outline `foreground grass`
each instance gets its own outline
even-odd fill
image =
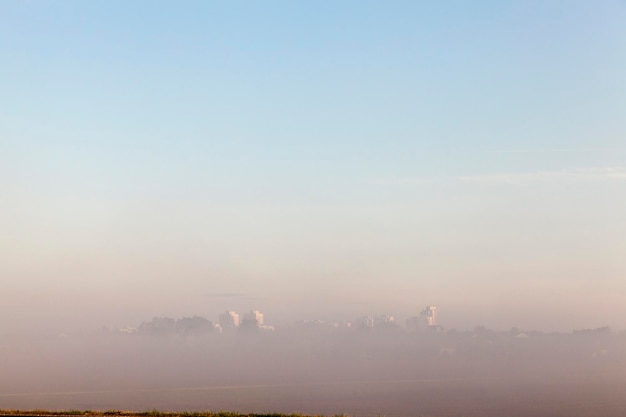
[[[78,410],[54,411],[37,409],[33,410],[0,410],[0,416],[85,416],[102,417],[109,416],[132,417],[324,417],[322,416],[308,416],[301,414],[279,414],[281,413],[243,414],[223,411],[215,412],[164,412],[155,410],[142,412],[135,412],[115,410],[100,411],[88,410]],[[347,417],[342,414],[333,417]]]

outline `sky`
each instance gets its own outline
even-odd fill
[[[626,3],[622,1],[390,1],[287,2],[159,1],[6,1],[0,2],[0,200],[0,333],[27,329],[48,330],[133,325],[156,316],[182,317],[197,314],[215,320],[224,309],[264,310],[268,324],[281,324],[304,318],[349,319],[362,315],[392,314],[401,319],[417,314],[427,304],[437,305],[443,328],[513,327],[551,331],[604,326],[626,330]]]

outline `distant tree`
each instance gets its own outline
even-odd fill
[[[574,335],[589,336],[608,336],[612,334],[610,327],[606,326],[602,327],[592,329],[588,329],[574,330],[573,333]]]
[[[176,334],[176,322],[174,319],[165,317],[155,317],[149,322],[144,322],[139,326],[138,331],[139,334],[142,334],[154,336],[160,336],[172,334]]]
[[[474,328],[474,334],[480,337],[491,337],[495,335],[494,331],[485,327],[486,326],[479,325]]]
[[[198,316],[194,316],[192,317],[185,317],[177,320],[175,326],[178,334],[184,337],[192,335],[197,335],[208,334],[214,331],[213,323],[205,318]]]

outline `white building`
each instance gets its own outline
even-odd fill
[[[433,306],[427,306],[421,311],[419,316],[409,317],[406,321],[406,327],[411,330],[416,331],[430,330],[438,328],[437,321],[437,307]]]
[[[240,323],[240,318],[239,314],[234,311],[227,311],[219,316],[219,324],[223,330],[230,327],[239,327]]]
[[[436,326],[437,324],[437,307],[433,306],[428,306],[424,308],[420,314],[421,317],[425,318],[427,326]]]
[[[259,327],[263,326],[264,322],[264,320],[263,313],[257,310],[252,310],[244,316],[244,320],[247,322],[251,323],[255,323]]]

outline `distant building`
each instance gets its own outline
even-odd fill
[[[395,318],[392,316],[385,315],[381,315],[376,317],[375,316],[373,323],[374,327],[388,327],[395,326]]]
[[[244,320],[247,322],[251,323],[255,323],[257,327],[259,327],[263,326],[264,322],[264,318],[263,313],[257,310],[252,310],[244,316]]]
[[[352,327],[357,328],[373,328],[374,326],[374,320],[372,317],[368,316],[364,316],[358,318],[353,321],[352,326]]]
[[[243,315],[240,325],[240,330],[246,332],[269,331],[273,331],[275,330],[274,326],[266,325],[264,321],[264,317],[263,313],[257,310],[253,310]]]
[[[137,332],[137,329],[133,327],[126,326],[124,327],[118,328],[117,331],[118,333],[127,334],[133,334]]]
[[[240,318],[239,314],[234,311],[227,311],[219,316],[219,324],[222,329],[225,329],[235,327],[239,327],[240,323]]]
[[[419,316],[409,317],[406,321],[406,325],[407,329],[415,331],[419,331],[430,330],[441,327],[437,325],[437,307],[433,306],[427,306],[421,311]]]
[[[424,317],[428,326],[433,326],[437,325],[437,307],[433,306],[428,306],[424,308],[420,314],[421,317]]]

